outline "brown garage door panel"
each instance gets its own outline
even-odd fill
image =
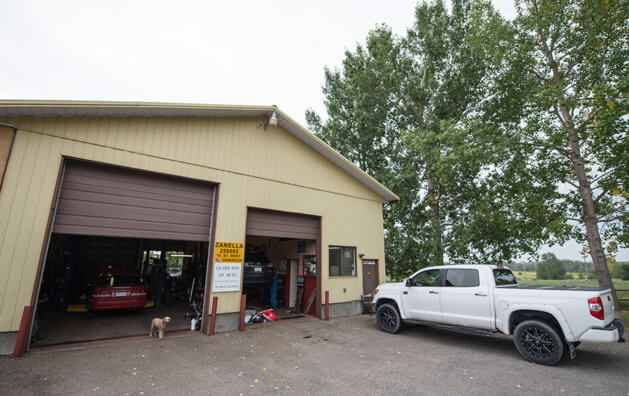
[[[260,236],[307,239],[316,239],[318,235],[318,218],[311,216],[281,212],[270,211],[259,209],[249,209],[247,217],[247,235]]]
[[[199,205],[195,205],[183,204],[158,200],[152,198],[132,198],[108,193],[108,194],[71,190],[65,190],[61,192],[60,198],[65,201],[74,201],[96,203],[107,205],[135,207],[141,207],[149,209],[164,210],[175,212],[184,212],[188,213],[209,215],[210,209],[205,206]]]
[[[198,241],[207,241],[209,237],[210,216],[212,203],[212,184],[97,164],[77,162],[68,162],[63,181],[53,229],[55,233],[90,235]]]
[[[126,219],[152,221],[158,220],[164,222],[179,224],[186,224],[203,225],[208,224],[210,216],[205,214],[197,214],[185,212],[147,208],[139,206],[129,206],[86,201],[80,200],[65,200],[61,199],[59,204],[57,213],[62,214],[69,214],[82,216],[108,218],[115,219]]]
[[[121,229],[100,228],[75,226],[75,225],[68,227],[61,225],[55,227],[54,232],[61,234],[86,235],[93,236],[115,237],[130,238],[157,239],[191,241],[208,242],[209,236],[202,238],[202,236],[198,234],[188,234],[176,232],[170,232],[162,230],[144,231]]]
[[[115,228],[133,230],[144,230],[149,231],[162,230],[170,232],[178,232],[190,234],[201,234],[205,232],[206,227],[186,224],[177,224],[166,222],[160,222],[158,218],[156,221],[138,221],[126,219],[96,218],[95,217],[58,214],[55,220],[56,226],[75,226],[99,228]]]
[[[203,206],[207,205],[207,197],[203,194],[201,199],[196,199],[189,196],[185,196],[162,193],[163,192],[157,193],[153,191],[143,191],[136,189],[123,188],[74,182],[66,178],[64,178],[64,189],[70,191],[81,191],[105,194],[111,194],[113,189],[116,195],[123,197],[128,197],[145,199],[162,200],[166,202],[171,202],[194,205]]]
[[[141,192],[158,195],[163,198],[170,199],[177,197],[181,198],[196,199],[202,203],[205,199],[205,189],[194,189],[193,191],[181,190],[176,187],[170,188],[144,184],[136,182],[137,178],[132,175],[121,174],[116,176],[123,177],[130,177],[129,181],[124,181],[112,179],[100,178],[93,178],[84,175],[70,174],[65,174],[64,180],[82,185],[86,188],[95,187],[118,190],[122,193],[131,192]]]
[[[316,239],[317,233],[307,228],[303,227],[289,226],[269,224],[264,225],[258,224],[253,224],[248,226],[247,233],[248,235],[269,236],[277,235],[279,237],[293,237],[305,239]]]
[[[117,183],[127,183],[133,185],[145,186],[145,188],[161,188],[165,191],[183,191],[189,193],[202,193],[212,185],[201,181],[179,178],[156,174],[149,173],[144,171],[98,164],[89,163],[83,163],[76,161],[68,163],[65,172],[65,176],[73,177],[74,176],[78,177],[83,176],[89,179],[102,179]]]

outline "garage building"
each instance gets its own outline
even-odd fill
[[[363,309],[361,297],[385,278],[382,205],[397,201],[398,197],[274,106],[236,106],[154,103],[38,101],[0,101],[0,354],[13,354],[17,340],[24,339],[24,346],[83,341],[80,329],[89,329],[92,323],[115,323],[103,338],[133,335],[135,330],[145,332],[152,316],[172,314],[174,328],[190,328],[190,320],[197,312],[201,331],[207,332],[213,297],[218,297],[216,331],[238,329],[243,291],[247,296],[247,308],[257,312],[273,305],[280,319],[306,315],[323,317],[325,292],[329,293],[329,317],[359,314]],[[107,306],[120,294],[120,300],[137,305]],[[108,308],[131,308],[128,314],[110,313]],[[84,317],[98,309],[104,309],[95,320]],[[63,332],[67,339],[55,339]]]

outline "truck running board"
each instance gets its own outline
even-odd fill
[[[421,321],[413,320],[404,320],[404,324],[405,323],[420,325],[433,327],[456,331],[486,335],[494,335],[498,332],[493,331],[477,329],[468,327],[451,325],[438,323]]]

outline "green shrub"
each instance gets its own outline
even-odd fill
[[[629,263],[624,263],[620,265],[618,271],[618,277],[622,280],[629,280]]]
[[[546,279],[555,280],[564,279],[566,275],[566,271],[560,260],[552,253],[546,253],[542,255],[542,261],[538,264],[536,272],[537,276],[537,279]]]

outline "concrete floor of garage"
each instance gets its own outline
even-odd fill
[[[187,306],[186,302],[175,302],[171,308],[163,304],[160,308],[146,308],[139,314],[130,310],[105,311],[95,312],[93,316],[86,320],[85,313],[77,312],[65,312],[60,314],[54,311],[46,310],[41,310],[39,318],[40,322],[40,339],[30,347],[38,347],[68,343],[73,343],[106,339],[145,335],[149,333],[151,321],[155,317],[171,316],[171,320],[166,331],[178,331],[190,329],[190,322],[184,318]]]
[[[243,332],[229,332],[210,337],[200,334],[185,337],[126,344],[111,344],[105,347],[75,351],[30,353],[20,359],[0,358],[0,389],[7,393],[92,394],[148,395],[153,394],[264,394],[272,393],[363,394],[381,393],[394,394],[609,394],[626,395],[629,391],[629,344],[600,344],[582,345],[578,350],[576,361],[565,358],[557,366],[549,367],[533,364],[522,359],[514,348],[510,338],[474,335],[416,326],[407,328],[399,334],[389,335],[378,330],[373,317],[362,315],[348,318],[338,318],[328,322],[319,320],[289,321],[280,326],[257,327]]]

